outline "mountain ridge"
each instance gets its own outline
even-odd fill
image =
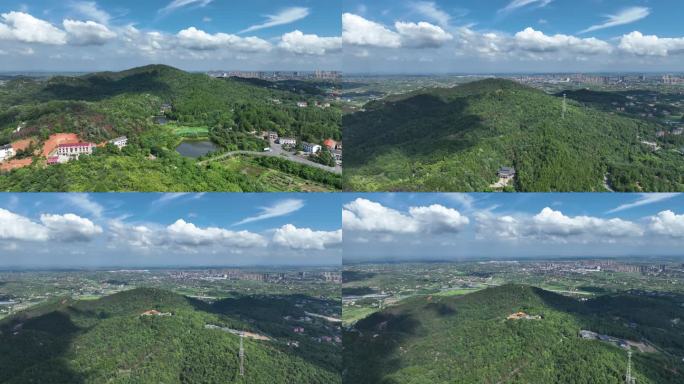
[[[603,178],[617,191],[665,191],[684,190],[684,159],[669,148],[654,154],[642,141],[654,140],[659,127],[655,124],[599,111],[569,100],[563,117],[563,99],[508,80],[489,79],[449,88],[432,88],[370,102],[364,111],[344,116],[344,133],[347,149],[345,156],[345,188],[349,190],[372,191],[483,191],[492,189],[500,167],[516,167],[517,177],[508,189],[519,191],[607,191]]]
[[[321,383],[339,382],[338,362],[325,360],[332,346],[321,346],[307,338],[300,340],[302,350],[290,348],[280,339],[285,329],[278,308],[270,314],[261,314],[252,320],[249,316],[250,299],[225,299],[216,306],[167,291],[153,288],[136,288],[111,295],[97,300],[73,301],[65,298],[15,315],[0,321],[0,383],[99,383],[150,382],[183,383],[197,382],[212,383],[287,383],[296,382]],[[246,331],[256,334],[263,333],[261,326],[271,329],[280,338],[271,340],[244,340],[246,373],[244,377],[238,374],[240,338],[234,334],[210,327],[208,325]]]
[[[535,287],[516,284],[507,284],[456,297],[420,296],[409,298],[359,321],[343,334],[345,348],[343,352],[345,367],[353,367],[345,373],[344,382],[396,384],[417,382],[448,383],[544,382],[549,383],[623,383],[627,357],[625,350],[608,342],[582,339],[579,330],[587,330],[633,341],[657,344],[657,352],[633,352],[634,371],[639,383],[684,383],[684,371],[679,362],[684,351],[680,343],[684,340],[678,329],[672,329],[658,337],[668,316],[681,316],[684,311],[674,299],[640,297],[626,294],[606,295],[584,302]]]

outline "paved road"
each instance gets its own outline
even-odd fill
[[[271,142],[271,151],[267,152],[245,151],[243,150],[227,152],[212,158],[199,162],[198,164],[202,165],[208,162],[218,160],[237,155],[250,155],[254,156],[277,157],[285,158],[291,161],[325,170],[332,173],[341,174],[343,169],[339,166],[334,167],[329,167],[322,164],[316,163],[283,150],[281,145]]]

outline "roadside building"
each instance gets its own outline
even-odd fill
[[[497,173],[497,174],[500,178],[507,179],[511,179],[515,177],[516,172],[514,168],[510,167],[501,167]]]
[[[3,161],[12,157],[16,155],[16,153],[14,149],[11,144],[5,144],[7,145],[0,146],[0,161]]]
[[[275,141],[278,140],[279,137],[277,132],[271,131],[269,132],[268,133],[268,139],[271,140]]]
[[[109,143],[114,145],[118,147],[120,149],[124,148],[127,144],[127,138],[126,136],[122,136],[111,140],[109,140]]]
[[[326,139],[323,144],[329,149],[332,150],[336,148],[337,143],[335,140],[331,139]]]
[[[283,145],[291,145],[293,146],[297,144],[297,140],[293,138],[281,137],[279,139],[278,137],[277,143]]]
[[[47,159],[47,164],[50,165],[65,163],[71,160],[73,158],[72,157],[61,155],[52,155],[54,156],[49,156]]]
[[[58,145],[57,150],[57,155],[64,156],[77,157],[84,154],[88,155],[92,154],[95,144],[86,142],[80,142],[78,143],[66,144],[62,144]]]
[[[305,108],[308,107],[308,103],[307,102],[303,102],[301,101],[297,103],[297,106],[301,108]]]
[[[586,330],[580,330],[580,337],[582,337],[584,339],[594,340],[598,338],[598,334],[594,332]]]
[[[342,151],[338,150],[334,150],[333,149],[332,154],[337,162],[340,163],[341,163],[342,159]]]
[[[319,145],[311,143],[303,143],[303,149],[305,153],[315,154],[321,151],[322,149],[323,148]]]

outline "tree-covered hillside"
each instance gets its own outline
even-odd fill
[[[341,112],[337,106],[300,108],[296,102],[305,101],[311,105],[324,100],[315,84],[289,91],[270,83],[255,84],[235,79],[223,79],[185,72],[167,66],[153,65],[115,73],[107,72],[75,77],[58,76],[46,79],[15,78],[0,87],[0,144],[29,140],[34,142],[34,148],[40,149],[50,135],[58,133],[75,133],[82,140],[98,143],[120,136],[127,136],[135,146],[134,150],[122,152],[123,161],[103,160],[88,168],[108,178],[110,191],[132,190],[128,181],[117,185],[115,163],[133,169],[134,185],[144,184],[146,178],[169,180],[182,186],[175,188],[160,184],[164,191],[184,189],[188,180],[175,180],[174,172],[183,160],[175,152],[175,147],[184,139],[202,139],[214,141],[218,152],[242,150],[261,152],[268,144],[259,134],[264,131],[273,131],[302,140],[320,143],[326,138],[341,139]],[[0,177],[0,190],[14,190],[17,185],[28,186],[27,190],[55,190],[55,183],[45,184],[41,182],[57,172],[78,176],[91,173],[75,162],[51,166],[59,170],[45,170],[45,156],[38,150],[34,155],[33,166]],[[291,190],[280,186],[283,178],[272,184],[252,177],[251,173],[232,170],[221,172],[220,178],[229,182],[210,185],[206,190],[232,191]],[[316,183],[324,189],[338,189],[340,176],[325,177],[315,170],[302,171],[297,166],[287,167],[276,166],[275,171]],[[77,190],[97,190],[100,180],[81,181],[63,180],[66,185],[78,184]],[[190,179],[205,178],[206,170],[202,167],[187,167],[186,173]],[[172,164],[160,167],[157,162],[146,160],[151,152],[156,157],[175,158]],[[156,116],[163,116],[171,125],[157,124]],[[193,130],[202,134],[189,136],[185,133]],[[272,169],[257,158],[263,169]],[[164,138],[160,141],[149,141],[149,137]],[[308,174],[316,174],[315,178],[308,178]],[[246,182],[234,182],[244,178]]]
[[[329,344],[316,342],[306,336],[294,335],[282,321],[283,316],[303,315],[303,311],[293,305],[298,297],[251,298],[227,299],[209,304],[161,290],[141,288],[116,294],[94,301],[75,301],[63,299],[15,315],[0,322],[0,383],[283,383],[340,383],[340,362],[339,348]],[[244,337],[244,376],[239,376],[239,336],[207,325],[212,325],[269,336],[272,340],[258,340]],[[288,340],[299,341],[299,348],[286,345]]]
[[[643,352],[632,346],[632,371],[637,383],[684,383],[684,333],[682,297],[650,297],[627,293],[603,296],[584,302],[532,287],[520,285],[506,285],[461,296],[417,296],[359,321],[343,334],[344,349],[343,358],[345,369],[342,382],[359,384],[372,383],[392,384],[409,383],[559,383],[568,384],[591,383],[624,383],[628,358],[626,349],[608,341],[582,339],[580,329],[621,339],[643,343]],[[507,319],[516,312],[524,312],[529,318]]]
[[[489,191],[498,178],[497,171],[502,167],[514,167],[518,175],[506,190],[529,191],[675,191],[684,190],[684,157],[677,147],[660,141],[655,152],[646,142],[657,142],[656,133],[661,127],[654,123],[608,113],[568,100],[564,119],[562,99],[508,80],[488,79],[451,88],[427,89],[368,103],[364,111],[345,116],[343,123],[346,148],[344,185],[346,189],[366,191],[397,190],[452,191]]]
[[[171,104],[168,117],[182,124],[207,126],[213,129],[246,132],[254,130],[274,130],[286,135],[301,137],[305,140],[319,141],[329,137],[340,139],[340,113],[337,109],[298,108],[295,102],[318,99],[319,95],[293,93],[272,88],[269,83],[256,85],[235,79],[216,79],[203,74],[188,73],[168,66],[153,65],[115,73],[108,72],[92,74],[80,77],[53,77],[46,81],[18,78],[0,88],[0,131],[5,142],[37,133],[70,132],[77,133],[85,140],[99,141],[137,132],[153,125],[151,117],[158,114],[163,104]],[[26,126],[19,132],[11,133],[22,122]]]

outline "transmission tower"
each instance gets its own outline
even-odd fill
[[[562,117],[564,120],[565,115],[567,111],[567,106],[566,95],[564,92],[563,96],[562,109]]]
[[[240,365],[239,370],[240,368],[240,376],[244,376],[244,356],[243,337],[243,333],[240,333],[240,342],[239,351]]]
[[[631,366],[631,359],[632,351],[628,349],[628,364],[625,379],[626,384],[634,384],[636,381],[636,379],[632,377]]]

